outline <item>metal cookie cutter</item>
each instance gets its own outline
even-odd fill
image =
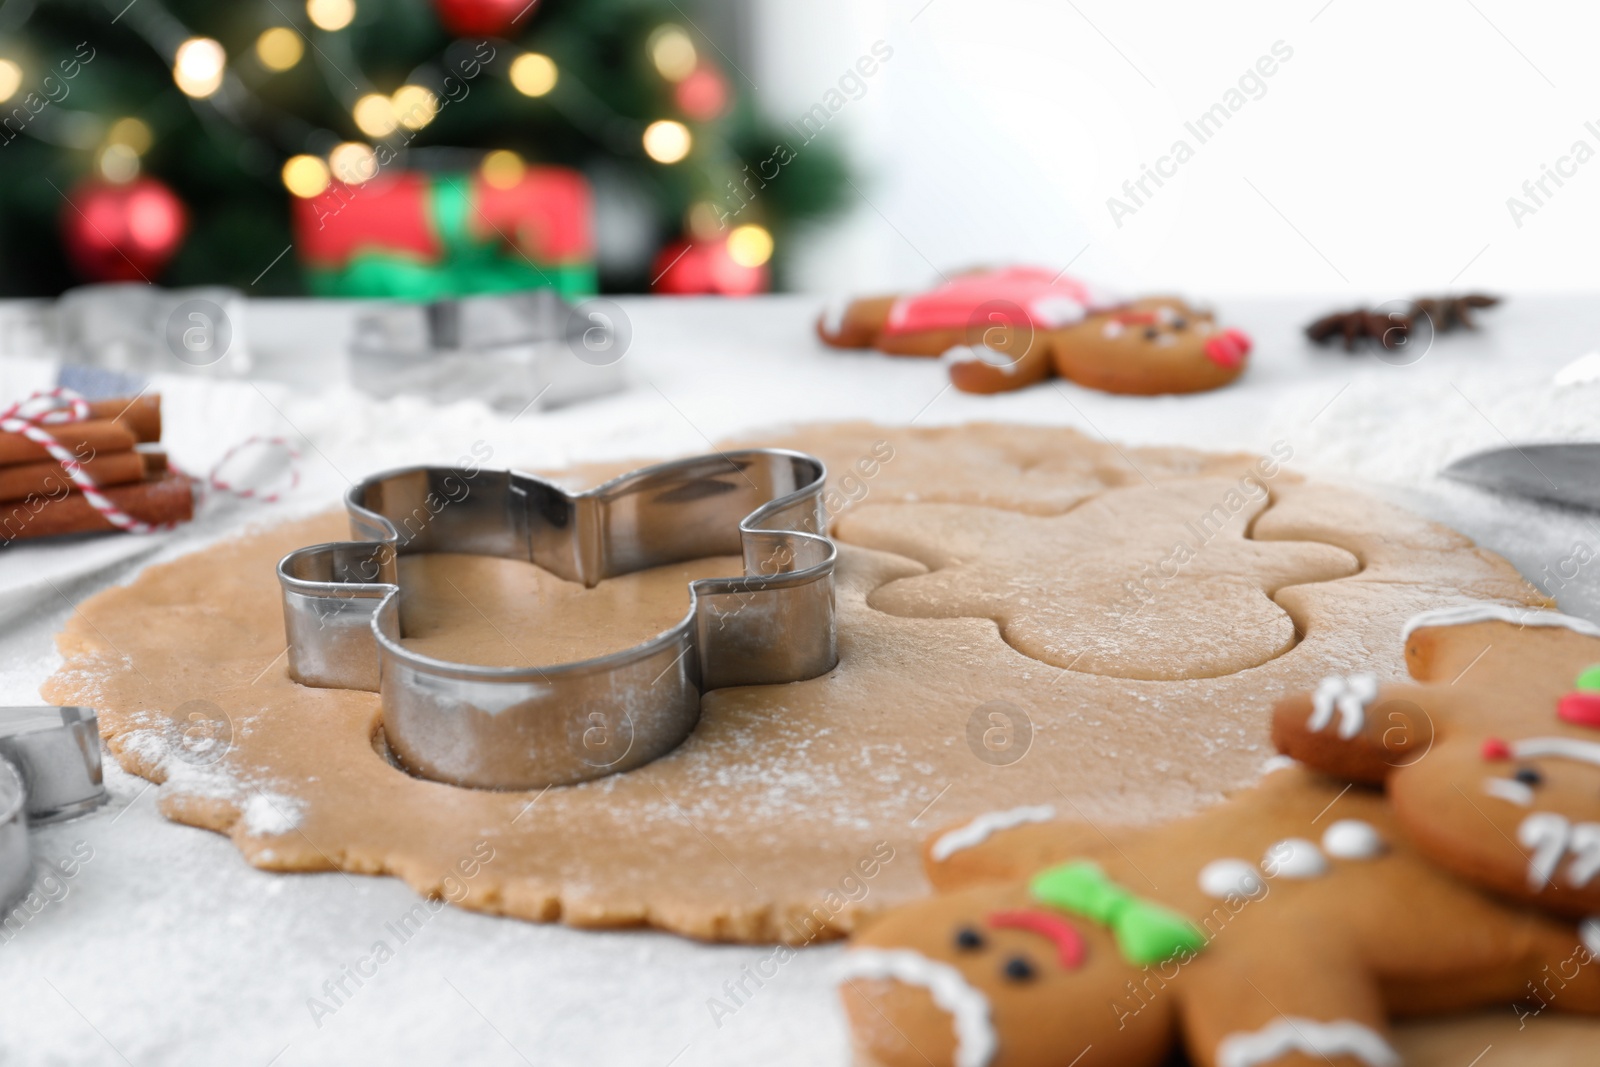
[[[106,802],[96,711],[85,707],[0,707],[0,758],[13,763],[25,787],[27,817],[36,825],[71,818],[93,809]]]
[[[31,852],[27,834],[26,796],[20,775],[10,763],[0,758],[0,913],[22,894],[32,882]]]
[[[641,766],[676,748],[696,726],[701,692],[731,686],[793,682],[823,674],[837,663],[833,571],[837,549],[827,535],[821,497],[827,469],[812,455],[773,449],[751,449],[653,465],[577,494],[526,472],[421,466],[371,476],[345,495],[355,541],[311,546],[288,554],[279,564],[291,676],[305,685],[379,691],[387,745],[407,769],[423,777],[479,788],[522,789],[573,783]],[[639,646],[589,660],[550,666],[487,667],[433,659],[404,647],[397,556],[432,552],[463,552],[527,561],[586,587],[632,571],[714,555],[743,554],[745,575],[690,582],[690,607],[682,621]]]
[[[0,907],[15,899],[31,884],[32,874],[27,828],[30,821],[39,824],[70,818],[96,808],[108,799],[104,788],[96,712],[86,707],[0,707]]]

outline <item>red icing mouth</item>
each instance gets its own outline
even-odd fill
[[[1219,332],[1207,340],[1204,347],[1205,355],[1219,366],[1230,369],[1241,365],[1252,348],[1252,341],[1248,335],[1237,329],[1230,328]]]
[[[1085,949],[1083,939],[1075,927],[1061,917],[1047,912],[1027,909],[994,913],[988,917],[988,926],[997,929],[1020,929],[1047,937],[1056,944],[1060,965],[1066,969],[1074,969],[1082,965]]]
[[[1600,729],[1600,692],[1573,691],[1563,696],[1558,703],[1558,717],[1564,721],[1576,725]]]
[[[1491,761],[1507,760],[1512,757],[1512,753],[1508,745],[1500,738],[1488,738],[1483,743],[1481,751],[1482,758]]]

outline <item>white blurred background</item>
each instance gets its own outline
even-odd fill
[[[1600,286],[1600,260],[1592,247],[1600,217],[1600,159],[1569,159],[1578,140],[1600,154],[1600,76],[1591,54],[1600,30],[1600,5],[1502,0],[1291,0],[1196,4],[1167,0],[748,0],[717,28],[737,35],[741,66],[772,116],[791,122],[809,110],[880,39],[894,54],[819,135],[847,146],[861,175],[853,209],[837,224],[812,236],[789,284],[807,290],[865,290],[921,285],[941,270],[987,262],[1038,262],[1122,288],[1174,288],[1205,298],[1237,294],[1340,293],[1373,301],[1437,290],[1568,290]],[[1203,145],[1184,127],[1227,95],[1275,44],[1293,51]],[[1106,205],[1160,158],[1182,137],[1195,155],[1118,226]],[[1521,187],[1559,165],[1570,173],[1559,187],[1547,177],[1539,205]],[[1507,202],[1514,195],[1534,210],[1515,220]]]

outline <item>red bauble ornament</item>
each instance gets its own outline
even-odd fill
[[[710,242],[694,242],[683,240],[668,245],[659,253],[652,271],[658,277],[652,288],[659,293],[674,295],[717,295],[742,296],[766,291],[769,284],[768,266],[746,267],[736,262],[729,254],[725,240]]]
[[[145,177],[123,185],[93,179],[73,189],[62,212],[63,241],[69,258],[82,276],[91,281],[151,281],[177,252],[187,231],[187,210],[169,187],[155,178]]]
[[[675,100],[680,110],[688,117],[697,121],[709,121],[718,117],[723,113],[729,103],[729,87],[724,77],[716,68],[703,64],[676,85],[674,92]]]
[[[537,0],[434,0],[436,13],[447,30],[456,36],[501,36],[517,22],[525,24]]]

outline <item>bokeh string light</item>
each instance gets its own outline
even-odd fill
[[[678,163],[688,156],[693,146],[692,134],[685,125],[674,120],[657,120],[646,127],[642,137],[642,144],[647,155],[658,163],[667,164]]]
[[[212,38],[196,37],[184,41],[176,51],[173,64],[173,78],[180,90],[190,97],[204,99],[215,93],[221,87],[226,67],[226,55],[221,44]]]
[[[307,0],[306,7],[307,16],[317,28],[330,32],[336,32],[345,28],[355,19],[356,7],[354,0]]]

